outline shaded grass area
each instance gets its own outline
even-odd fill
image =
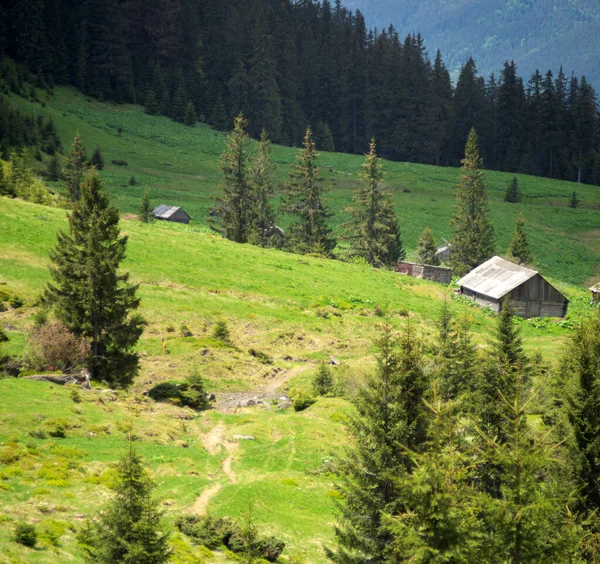
[[[188,127],[161,117],[146,115],[138,106],[103,103],[87,98],[70,88],[58,88],[55,96],[47,100],[45,108],[13,95],[12,101],[25,111],[52,115],[64,145],[68,148],[76,131],[81,133],[89,154],[98,146],[102,150],[106,166],[102,174],[114,202],[124,213],[135,213],[144,190],[148,189],[154,204],[164,203],[183,206],[197,224],[205,224],[215,195],[219,193],[219,156],[224,148],[225,136],[204,124]],[[517,174],[525,202],[519,205],[504,203],[503,196],[512,174],[488,171],[486,175],[492,216],[497,234],[497,251],[503,253],[508,246],[518,214],[523,212],[537,265],[543,274],[568,283],[580,284],[600,274],[600,250],[588,241],[599,228],[600,188]],[[450,236],[449,221],[454,203],[454,189],[458,174],[457,169],[384,161],[385,181],[393,192],[405,244],[409,253],[413,253],[424,227],[429,226],[438,240]],[[332,220],[338,232],[348,218],[344,211],[351,202],[353,192],[358,186],[357,175],[363,161],[362,157],[338,153],[321,153],[320,164],[326,187],[330,186],[329,203],[336,215]],[[274,145],[274,157],[277,164],[276,183],[281,190],[297,150]],[[567,204],[573,190],[577,191],[582,206],[571,210]],[[128,186],[128,179],[133,175],[141,182],[136,186]],[[128,167],[112,165],[111,160],[126,160]]]

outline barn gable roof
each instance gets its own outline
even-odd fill
[[[503,259],[497,256],[495,256],[477,267],[458,281],[458,285],[480,294],[491,297],[495,299],[500,299],[514,289],[535,276],[539,272]]]
[[[152,212],[152,215],[158,218],[167,219],[174,215],[177,211],[181,209],[180,207],[176,206],[170,206],[162,204],[156,207]],[[180,210],[187,214],[184,210]]]

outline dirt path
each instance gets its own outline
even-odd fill
[[[234,453],[238,446],[238,443],[225,440],[224,436],[226,428],[223,422],[219,422],[208,434],[203,437],[203,443],[207,451],[213,456],[218,454],[221,447],[223,447],[227,453],[227,457],[222,461],[222,469],[228,478],[230,483],[237,483],[237,477],[235,473],[232,469],[232,464]],[[205,489],[193,504],[192,509],[195,513],[200,515],[206,512],[212,498],[222,489],[223,485],[217,483]]]

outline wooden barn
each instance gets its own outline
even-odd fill
[[[403,274],[418,278],[435,281],[444,284],[449,284],[452,277],[452,270],[441,266],[424,265],[407,262],[399,262],[397,268],[397,272]]]
[[[510,299],[518,315],[525,318],[540,317],[564,317],[567,313],[568,299],[549,283],[536,271],[495,256],[476,268],[457,282],[460,287],[460,293],[476,301],[479,305],[489,307],[499,313],[503,298]]]
[[[191,218],[182,208],[174,206],[162,205],[158,205],[152,212],[152,214],[156,219],[161,220],[181,223],[188,224]]]

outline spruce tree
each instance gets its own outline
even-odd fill
[[[574,439],[574,468],[576,477],[581,490],[581,506],[587,514],[600,510],[600,315],[584,321],[570,340],[569,347],[563,363],[563,370],[574,377],[575,390],[573,394],[567,397],[567,412]],[[564,386],[561,391],[564,395]]]
[[[292,169],[289,174],[290,180],[286,184],[286,196],[283,209],[296,218],[289,228],[291,242],[296,251],[302,253],[316,253],[328,255],[335,246],[336,242],[331,236],[331,230],[327,225],[327,219],[332,215],[323,200],[323,190],[320,185],[323,179],[319,177],[319,169],[316,163],[318,157],[310,128],[307,128],[302,147],[296,157],[296,163],[292,165]]]
[[[465,157],[462,161],[462,166],[456,193],[457,203],[457,208],[451,220],[451,225],[453,232],[451,258],[455,272],[459,275],[465,274],[494,255],[494,229],[487,215],[487,199],[482,168],[482,161],[479,155],[478,137],[473,127],[469,134],[465,150]]]
[[[217,204],[213,210],[218,219],[222,233],[226,238],[239,243],[247,243],[249,225],[248,224],[248,215],[250,210],[248,168],[248,150],[249,140],[246,130],[247,122],[241,114],[234,119],[234,128],[228,137],[225,151],[221,156],[220,164],[221,172],[221,186],[223,190],[223,196],[217,199]]]
[[[314,392],[316,396],[324,396],[332,392],[334,383],[330,367],[325,362],[321,362],[318,367],[312,383]]]
[[[397,220],[393,205],[391,193],[382,187],[383,176],[380,163],[376,153],[375,139],[371,139],[370,148],[360,176],[364,185],[357,190],[353,199],[353,206],[348,210],[353,220],[346,225],[345,236],[351,243],[353,253],[363,258],[371,265],[377,267],[392,266],[399,260],[405,258],[405,252],[402,246]]]
[[[95,167],[98,170],[102,170],[104,167],[104,163],[103,158],[101,152],[99,148],[96,148],[90,160],[90,165]]]
[[[62,172],[62,183],[65,187],[67,191],[67,198],[73,202],[77,202],[81,196],[81,185],[83,178],[86,173],[88,168],[86,160],[86,152],[81,140],[79,133],[77,133],[75,138],[65,166]]]
[[[569,203],[569,207],[574,209],[578,207],[580,202],[576,192],[574,191],[573,190]]]
[[[138,211],[138,219],[143,223],[151,223],[156,220],[152,214],[152,208],[149,194],[148,190],[145,190],[142,197]]]
[[[419,240],[417,252],[417,259],[420,264],[438,266],[440,263],[439,257],[436,253],[437,249],[434,237],[430,229],[426,227]]]
[[[530,251],[525,230],[525,220],[521,214],[517,220],[515,232],[507,251],[507,257],[517,263],[523,265],[533,265],[533,256]]]
[[[87,522],[86,526],[79,536],[80,542],[85,551],[89,561],[100,564],[129,563],[161,564],[170,561],[171,551],[168,541],[169,534],[165,532],[162,521],[164,513],[159,509],[159,500],[154,497],[153,492],[155,485],[145,469],[141,458],[133,449],[130,442],[129,452],[121,458],[116,468],[117,473],[113,499],[95,520]]]
[[[143,331],[144,321],[139,315],[131,314],[138,306],[140,301],[136,296],[137,286],[129,283],[129,274],[119,272],[119,265],[125,257],[127,237],[121,237],[118,226],[119,214],[117,209],[109,205],[109,197],[102,190],[102,183],[96,171],[92,169],[81,184],[82,197],[75,205],[69,217],[69,234],[61,231],[57,235],[57,245],[50,253],[52,282],[46,288],[43,301],[54,308],[56,317],[76,335],[87,339],[90,344],[90,355],[88,365],[94,379],[105,381],[112,385],[125,386],[130,384],[138,369],[138,355],[133,349]]]
[[[519,188],[518,181],[517,177],[515,175],[507,187],[505,194],[504,201],[511,203],[520,203],[522,200],[522,195]]]
[[[275,226],[275,213],[269,201],[274,192],[273,174],[276,168],[271,153],[271,142],[263,129],[257,150],[249,166],[249,200],[250,210],[248,210],[248,242],[259,246],[268,246]]]
[[[161,107],[159,99],[158,99],[155,91],[153,88],[149,88],[144,103],[145,110],[148,114],[153,115],[157,115],[161,112]]]
[[[414,467],[414,472],[399,477],[398,484],[404,504],[403,510],[397,514],[385,516],[384,524],[391,534],[388,562],[440,563],[459,563],[494,562],[492,551],[488,551],[489,536],[482,518],[480,496],[473,485],[471,469],[474,457],[474,450],[458,425],[460,414],[455,403],[446,403],[436,398],[428,405],[431,415],[430,433],[422,452],[408,451]]]
[[[409,320],[399,340],[395,336],[389,317],[383,326],[377,343],[379,351],[376,372],[368,377],[355,398],[356,415],[351,418],[348,425],[352,443],[339,464],[338,471],[341,478],[337,486],[341,495],[339,509],[340,513],[335,531],[337,546],[335,550],[325,549],[332,562],[347,564],[365,562],[384,563],[393,534],[383,526],[382,513],[397,514],[404,508],[397,480],[412,471],[414,465],[407,451],[420,452],[426,443],[429,415],[423,400],[430,386],[422,368],[422,344]]]
[[[184,119],[184,123],[189,126],[193,126],[196,122],[196,115],[193,103],[192,102],[188,102],[185,113]]]

